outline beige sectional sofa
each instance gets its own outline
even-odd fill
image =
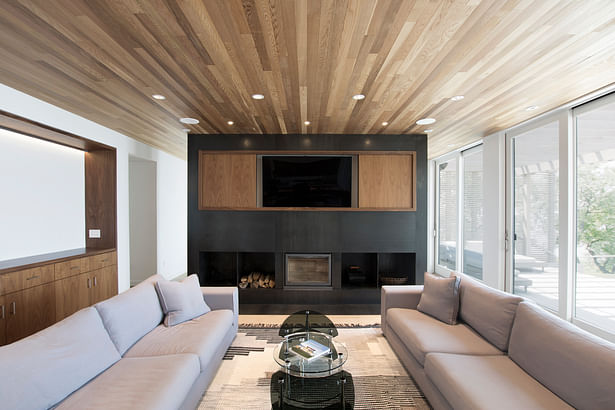
[[[417,310],[424,286],[383,286],[381,304],[382,329],[391,346],[435,409],[611,409],[615,408],[615,345],[588,333],[533,304],[518,297],[490,288],[462,274],[459,289],[459,322],[455,325],[446,324]]]
[[[208,313],[172,327],[165,327],[162,323],[164,317],[154,285],[161,277],[157,275],[123,293],[89,308],[84,309],[48,328],[23,340],[0,348],[0,409],[162,409],[194,409],[214,376],[228,347],[236,335],[238,323],[238,294],[236,288],[201,288],[205,302],[212,309]]]

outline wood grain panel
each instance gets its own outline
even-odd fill
[[[92,271],[96,270],[113,265],[117,265],[117,252],[112,252],[96,255],[89,257],[89,261],[88,265],[89,267],[88,271]]]
[[[78,275],[65,278],[54,282],[55,290],[55,300],[56,316],[55,320],[59,321],[69,316],[77,311],[90,305],[91,282],[88,282],[89,278],[89,273],[83,273]],[[88,287],[88,283],[90,283],[90,287]]]
[[[0,346],[6,344],[6,320],[8,311],[5,302],[5,298],[2,296],[0,296]]]
[[[95,304],[118,294],[117,277],[117,266],[108,266],[101,269],[91,272],[90,276],[92,283],[90,304]]]
[[[429,156],[434,157],[525,120],[614,82],[615,1],[538,0],[516,1],[486,0],[415,1],[407,0],[272,0],[178,1],[9,0],[0,2],[0,73],[3,83],[180,157],[186,157],[186,135],[177,118],[188,116],[200,119],[200,124],[187,127],[191,133],[307,133],[399,134],[424,132],[425,128],[414,124],[419,118],[432,117],[438,120],[429,136]],[[167,96],[163,102],[151,99],[154,92]],[[265,95],[265,100],[251,100],[253,92]],[[456,103],[449,99],[460,93],[465,99]],[[350,97],[361,92],[367,98],[357,101]],[[536,104],[539,108],[528,113],[525,108]]]
[[[94,249],[115,248],[116,244],[116,150],[94,150],[85,153],[85,175],[86,247]],[[89,238],[88,229],[101,229],[101,238]]]
[[[0,276],[0,294],[6,294],[50,282],[54,280],[54,264],[39,267],[8,273]]]
[[[42,285],[33,287],[22,291],[9,294],[4,297],[8,307],[8,311],[6,331],[6,339],[7,343],[11,343],[24,337],[26,337],[55,323],[55,286],[52,282]]]
[[[54,264],[55,274],[55,280],[66,278],[72,276],[78,275],[83,272],[82,267],[83,260],[88,258],[77,258],[70,260]]]
[[[204,152],[199,152],[199,209],[226,208],[256,208],[256,186],[257,182],[256,167],[256,154],[211,154]]]
[[[389,208],[415,210],[415,168],[414,153],[408,153],[404,155],[359,155],[359,208],[378,208],[385,209]]]

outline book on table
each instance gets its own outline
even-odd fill
[[[308,339],[308,340],[296,345],[291,348],[294,352],[298,354],[308,361],[310,361],[317,358],[330,353],[332,349],[312,339]]]

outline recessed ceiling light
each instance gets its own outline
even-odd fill
[[[228,121],[227,122],[228,125],[233,125],[234,123],[235,122],[230,120]]]
[[[433,118],[424,118],[419,120],[415,123],[418,125],[427,125],[435,123],[437,121]]]
[[[265,98],[263,94],[252,94],[252,96],[251,97],[256,100],[261,100]]]
[[[529,106],[524,109],[527,111],[533,111],[539,108],[538,106],[534,105],[530,106]]]
[[[452,148],[450,147],[455,147],[455,144],[448,144],[447,147]]]
[[[179,122],[186,124],[198,124],[199,122],[200,121],[194,118],[184,117],[186,118],[180,118]]]
[[[465,97],[462,95],[456,95],[451,98],[452,101],[459,101],[464,99]]]
[[[433,129],[425,129],[424,131],[425,133],[429,133],[433,132]]]
[[[385,121],[380,124],[383,126],[388,126],[389,124],[389,122]]]
[[[306,125],[310,125],[311,123],[311,122],[306,120],[305,122],[304,120],[304,124]]]
[[[152,97],[153,98],[157,100],[164,100],[167,98],[163,95],[159,94],[153,94]]]
[[[186,128],[183,128],[182,131],[187,133],[190,132],[190,129]]]
[[[352,99],[353,98],[355,100],[363,100],[365,97],[365,95],[361,94],[356,94],[358,95],[353,95]]]

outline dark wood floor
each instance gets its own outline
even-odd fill
[[[380,314],[380,304],[317,304],[313,305],[297,304],[240,304],[239,311],[240,314],[290,314],[300,311],[309,309],[327,315],[345,315]]]

